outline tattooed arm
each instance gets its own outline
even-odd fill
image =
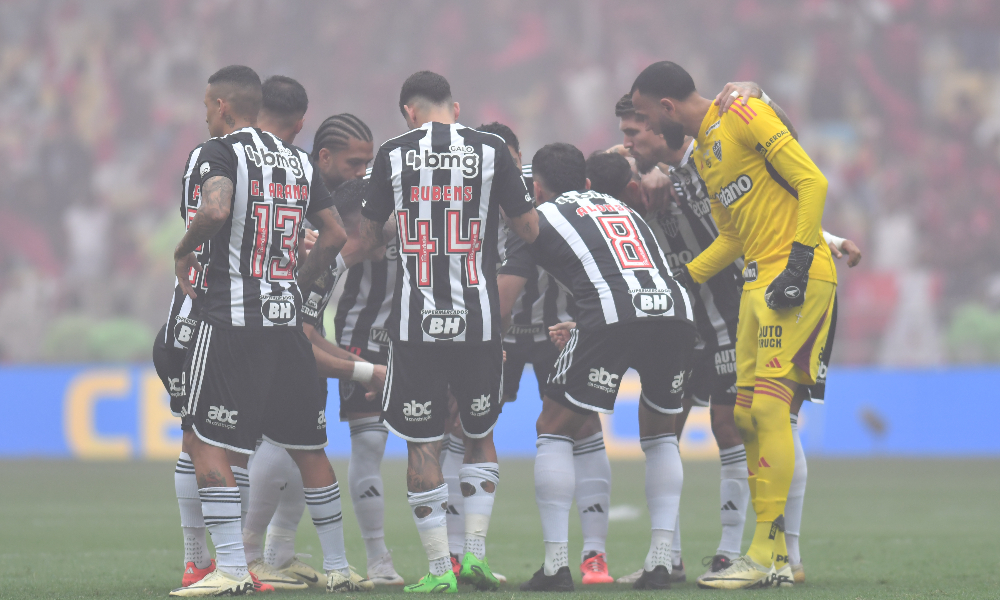
[[[338,254],[347,240],[347,234],[337,220],[337,215],[334,208],[330,207],[322,209],[309,218],[317,228],[319,232],[316,242],[299,271],[297,277],[297,282],[302,290],[310,288],[320,274],[334,263]]]
[[[214,176],[205,181],[202,187],[202,203],[183,238],[174,250],[175,272],[183,292],[192,298],[197,296],[189,281],[190,273],[192,268],[199,272],[203,269],[194,253],[195,249],[211,239],[222,227],[230,216],[233,193],[233,182],[225,176]]]
[[[516,217],[508,218],[507,220],[509,228],[528,244],[534,243],[539,233],[539,221],[537,212],[533,207],[530,210]]]

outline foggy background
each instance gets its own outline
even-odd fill
[[[351,111],[371,126],[376,144],[405,130],[397,105],[400,84],[412,72],[428,68],[448,77],[465,126],[499,119],[519,135],[525,162],[546,142],[569,141],[588,153],[620,142],[613,107],[642,67],[667,58],[690,70],[702,95],[713,97],[727,81],[755,80],[790,114],[805,147],[830,181],[823,226],[834,234],[855,240],[866,254],[859,268],[840,267],[840,312],[834,363],[916,366],[1000,361],[1000,2],[985,0],[847,0],[493,1],[367,0],[339,1],[134,0],[73,2],[32,0],[0,2],[0,359],[8,362],[149,360],[152,337],[166,319],[173,282],[172,251],[184,230],[178,211],[181,172],[188,152],[207,137],[202,100],[208,75],[229,63],[248,64],[263,77],[279,73],[299,79],[310,95],[305,127],[295,143],[309,150],[317,124],[332,114]]]

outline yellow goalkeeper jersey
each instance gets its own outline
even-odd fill
[[[709,193],[711,210],[719,231],[719,237],[687,266],[695,281],[703,282],[742,255],[745,261],[744,277],[746,290],[766,287],[785,268],[793,240],[815,248],[810,278],[837,283],[836,271],[830,251],[822,239],[821,224],[826,192],[826,180],[769,105],[752,98],[745,107],[739,100],[720,119],[717,107],[713,104],[701,123],[692,157]]]

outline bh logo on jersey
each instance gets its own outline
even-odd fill
[[[403,405],[403,412],[404,418],[408,421],[425,421],[431,419],[431,402],[420,403],[415,400],[411,400]]]
[[[272,323],[281,325],[289,323],[295,316],[295,306],[292,298],[287,296],[261,296],[262,303],[261,307],[261,311],[264,317]]]
[[[661,315],[670,312],[673,307],[673,301],[669,290],[647,289],[642,289],[638,290],[631,290],[633,301],[633,305],[639,310],[650,315]]]
[[[480,417],[485,415],[489,412],[491,405],[490,401],[491,397],[491,394],[486,394],[477,398],[473,398],[470,408],[470,411],[473,416]]]
[[[620,376],[616,374],[612,373],[602,367],[600,368],[591,368],[588,377],[588,386],[593,387],[602,391],[613,394],[617,393],[617,387]]]
[[[423,319],[422,324],[422,328],[425,333],[431,337],[444,340],[448,339],[452,339],[464,333],[466,326],[465,318],[455,311],[429,311]]]
[[[683,394],[684,386],[685,372],[681,372],[673,378],[671,383],[671,387],[670,394]]]
[[[223,406],[210,406],[206,421],[209,424],[229,429],[236,429],[238,411],[229,411]]]
[[[479,173],[480,158],[472,146],[451,145],[448,153],[436,153],[426,148],[422,154],[418,154],[415,150],[408,150],[405,156],[406,164],[415,170],[423,168],[430,169],[462,169],[463,176],[467,178],[475,178]]]

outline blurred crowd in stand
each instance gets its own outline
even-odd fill
[[[171,253],[183,227],[178,209],[180,173],[188,151],[207,136],[202,101],[207,76],[226,63],[249,64],[263,76],[282,73],[299,79],[310,93],[310,109],[298,144],[308,149],[319,121],[336,112],[354,112],[371,126],[378,143],[405,128],[396,106],[399,84],[416,69],[433,69],[449,77],[466,126],[496,120],[509,124],[520,137],[526,163],[541,144],[570,141],[587,153],[619,142],[613,106],[642,68],[654,60],[671,59],[690,69],[703,95],[714,95],[726,81],[755,80],[792,116],[805,146],[830,179],[824,226],[862,246],[866,256],[859,268],[841,270],[841,315],[834,363],[920,366],[954,362],[1000,362],[1000,3],[993,0],[676,0],[669,2],[621,0],[359,0],[282,2],[278,0],[10,0],[0,6],[0,361],[148,360],[152,336],[166,317],[173,279]]]

